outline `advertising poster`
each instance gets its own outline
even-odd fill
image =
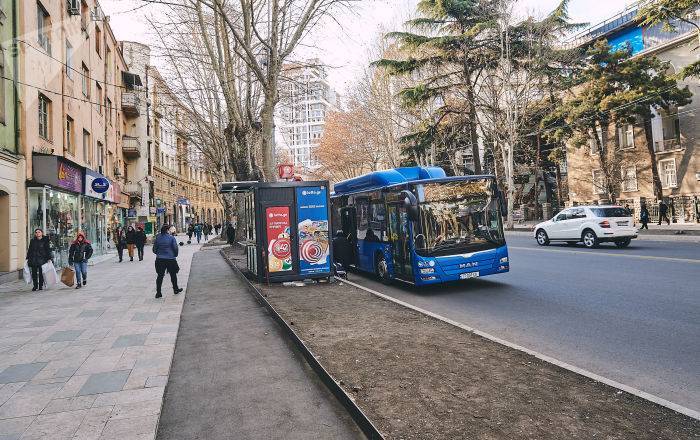
[[[270,207],[266,208],[266,226],[268,245],[268,273],[292,271],[292,255],[290,215],[290,209],[286,206],[282,207]]]
[[[296,189],[297,203],[299,244],[300,274],[304,275],[330,272],[330,255],[329,224],[326,187],[300,187]]]
[[[57,172],[57,185],[58,187],[79,193],[83,193],[83,174],[81,169],[75,166],[69,164],[60,160],[56,162],[58,167]]]

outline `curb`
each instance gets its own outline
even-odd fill
[[[317,374],[322,381],[348,412],[358,426],[369,440],[384,440],[383,436],[371,421],[321,364],[301,339],[267,300],[264,296],[248,279],[226,256],[222,248],[218,251],[225,261],[238,276],[247,286],[249,291],[260,304],[267,309],[273,318],[301,352],[309,365]]]
[[[437,314],[418,307],[350,281],[343,279],[338,281],[344,282],[381,298],[418,312],[477,335],[494,342],[525,353],[551,364],[620,390],[687,416],[700,421],[700,412],[691,409],[638,389],[612,380],[538,352],[507,341],[485,332],[473,328]]]

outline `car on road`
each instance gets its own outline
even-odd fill
[[[638,232],[630,211],[624,207],[611,205],[595,205],[591,206],[576,206],[563,210],[550,220],[539,223],[534,228],[534,236],[539,246],[545,246],[553,242],[565,242],[571,246],[581,242],[588,248],[593,248],[604,242],[613,242],[619,247],[626,247],[630,244],[632,239],[637,238]]]

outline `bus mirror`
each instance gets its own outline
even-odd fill
[[[401,195],[404,199],[404,206],[406,210],[409,219],[413,221],[419,220],[419,211],[417,199],[415,195],[409,190],[405,190],[401,192]]]

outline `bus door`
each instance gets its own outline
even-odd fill
[[[357,236],[356,215],[356,211],[354,207],[344,207],[340,209],[341,224],[341,228],[344,234],[348,239],[350,243],[350,247],[352,250],[352,260],[353,264],[357,265]]]
[[[397,279],[414,282],[410,248],[411,234],[408,216],[405,207],[399,204],[391,204],[387,206],[387,213],[389,230],[388,233],[392,252],[394,271],[394,275]]]

